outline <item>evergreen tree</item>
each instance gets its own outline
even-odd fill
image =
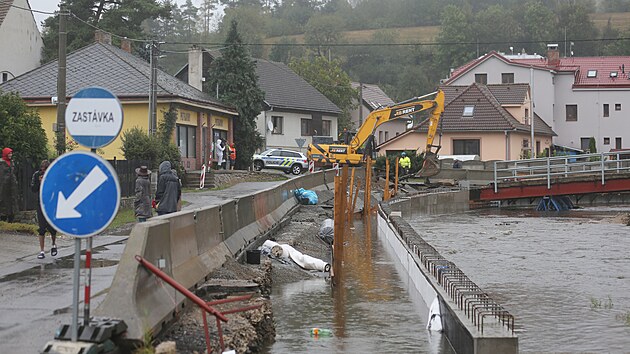
[[[256,127],[256,118],[262,110],[264,94],[258,85],[258,79],[255,69],[255,64],[244,45],[237,29],[237,22],[233,20],[225,42],[224,47],[221,51],[221,56],[215,59],[211,65],[204,90],[212,93],[218,84],[218,98],[222,101],[236,107],[239,114],[234,120],[234,127],[233,136],[237,151],[236,169],[247,169],[251,164],[253,155],[256,149],[262,146],[262,138]]]

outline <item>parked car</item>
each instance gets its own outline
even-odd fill
[[[307,158],[303,153],[295,151],[282,149],[269,149],[259,154],[255,154],[253,157],[254,168],[257,172],[263,169],[278,169],[282,170],[286,173],[292,173],[295,175],[299,175],[304,171],[308,169],[308,163]]]

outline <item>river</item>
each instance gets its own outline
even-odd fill
[[[586,352],[627,353],[630,347],[630,227],[612,221],[612,216],[630,212],[630,207],[590,207],[559,213],[545,213],[522,209],[486,209],[451,215],[429,216],[414,216],[409,222],[419,234],[445,257],[456,264],[470,278],[515,316],[520,352]]]
[[[273,287],[271,296],[277,333],[275,343],[266,350],[270,353],[298,353],[302,352],[337,353],[454,353],[442,333],[426,331],[427,320],[426,306],[415,293],[409,293],[406,282],[402,281],[406,276],[400,277],[387,242],[376,235],[376,219],[368,226],[361,221],[354,220],[354,228],[346,238],[343,274],[336,275],[339,286],[331,287],[330,279],[318,278]],[[312,337],[309,330],[314,327],[329,329],[333,332],[332,336]]]

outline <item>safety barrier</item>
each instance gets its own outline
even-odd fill
[[[142,339],[147,332],[155,335],[174,318],[184,305],[185,296],[159,281],[136,261],[136,254],[154,265],[187,289],[194,289],[203,283],[212,271],[222,266],[227,257],[237,257],[266,233],[278,227],[283,219],[298,205],[292,191],[298,186],[310,189],[327,188],[326,183],[334,180],[331,171],[322,171],[294,178],[273,187],[215,205],[154,217],[143,223],[136,224],[132,230],[108,293],[93,315],[123,319],[128,326],[127,337],[133,339]]]
[[[415,231],[403,218],[411,216],[419,212],[430,214],[453,213],[468,209],[468,191],[443,191],[438,193],[417,195],[410,198],[401,198],[388,203],[381,203],[379,207],[378,224],[379,234],[388,240],[400,262],[408,273],[410,281],[422,297],[428,309],[436,298],[439,302],[443,332],[457,353],[518,353],[518,338],[514,333],[514,317],[463,273],[456,265],[442,256]]]

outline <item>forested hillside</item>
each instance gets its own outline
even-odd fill
[[[115,4],[105,0],[68,0],[67,4],[86,22],[117,34],[139,39],[156,39],[163,42],[160,66],[173,74],[187,61],[186,51],[193,43],[209,49],[221,47],[232,19],[238,20],[238,30],[252,55],[286,63],[296,60],[318,56],[337,60],[354,81],[378,84],[396,101],[433,91],[441,79],[447,76],[450,68],[454,68],[491,50],[507,52],[545,53],[547,43],[559,43],[561,53],[573,51],[575,56],[616,55],[630,55],[630,0],[624,0],[310,0],[204,0],[199,8],[189,0],[181,7],[171,0],[120,0]],[[89,30],[81,21],[70,22],[78,34],[69,40],[70,48],[77,48],[90,41]],[[45,42],[48,61],[55,56],[56,18],[46,22]],[[138,41],[135,50],[144,56],[144,43]],[[134,25],[126,27],[116,18],[120,17]],[[133,11],[127,8],[132,1],[135,5]]]

